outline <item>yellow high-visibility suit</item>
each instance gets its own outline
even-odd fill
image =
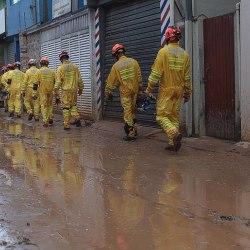
[[[146,90],[147,93],[152,93],[154,87],[159,80],[160,84],[157,103],[157,115],[156,119],[166,133],[168,137],[170,145],[173,145],[173,139],[176,134],[179,133],[179,113],[182,100],[184,96],[189,100],[192,90],[190,71],[190,61],[188,53],[183,49],[176,43],[170,43],[159,51],[153,66],[152,65],[152,70],[148,80],[148,86]]]
[[[8,104],[9,108],[9,112],[13,114],[14,110],[17,115],[21,115],[21,86],[24,80],[24,73],[18,69],[16,69],[12,71],[9,71],[8,78],[9,79],[11,80],[11,83],[8,88],[8,92],[10,93],[10,96]]]
[[[55,94],[59,96],[59,90],[61,87],[62,91],[62,103],[64,122],[64,127],[69,129],[70,125],[70,120],[71,116],[76,120],[80,118],[77,107],[77,90],[83,90],[84,86],[81,76],[80,72],[77,66],[69,61],[65,61],[57,70],[55,87],[54,86]]]
[[[7,83],[9,73],[13,70],[10,70],[6,72],[2,75],[1,82],[4,87],[5,91],[9,92],[9,87],[10,87]],[[6,112],[8,111],[8,107],[9,97],[7,96],[4,100],[4,107]]]
[[[43,119],[43,122],[47,124],[49,120],[53,120],[53,92],[55,81],[55,71],[47,67],[43,66],[37,72],[37,78],[39,85],[39,95],[41,107],[41,111]]]
[[[28,114],[34,114],[34,118],[37,119],[39,119],[40,106],[39,99],[39,92],[33,90],[33,86],[35,83],[36,85],[38,81],[37,78],[37,74],[38,68],[34,66],[32,66],[26,71],[25,75],[24,82],[22,86],[22,91],[24,92],[25,90],[25,97],[24,104],[26,108]],[[33,109],[32,108],[33,105]]]
[[[113,66],[109,75],[106,82],[107,82],[105,90],[105,94],[107,98],[118,85],[120,89],[120,96],[121,104],[124,110],[124,117],[125,125],[124,129],[128,136],[134,137],[136,132],[134,128],[136,107],[136,103],[137,97],[139,93],[142,89],[142,79],[140,67],[137,61],[124,55],[122,55],[119,59]]]

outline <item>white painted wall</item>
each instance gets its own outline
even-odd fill
[[[241,106],[241,130],[242,140],[250,140],[250,72],[250,48],[249,50],[250,38],[249,28],[250,20],[250,0],[241,0],[240,15],[241,15],[240,20],[241,26],[240,31],[241,29],[241,69],[240,73],[241,77],[241,88],[240,92]]]
[[[212,17],[219,16],[221,15],[230,13],[235,11],[235,8],[236,4],[241,0],[193,0],[194,4],[194,15],[197,16],[203,14],[207,16],[208,17]]]
[[[3,34],[5,31],[5,9],[1,9],[3,10],[0,10],[0,34]]]

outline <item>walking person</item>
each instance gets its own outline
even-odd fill
[[[16,113],[18,119],[19,117],[20,119],[22,110],[21,107],[22,107],[21,100],[21,86],[24,80],[24,73],[20,70],[21,66],[20,62],[15,62],[14,65],[14,70],[10,71],[10,72],[8,75],[8,81],[10,82],[9,86],[8,91],[10,95],[8,105],[9,111],[9,115],[10,117],[14,117],[14,113]]]
[[[7,70],[3,75],[1,80],[3,85],[4,85],[5,93],[6,93],[4,102],[5,112],[8,112],[8,108],[9,96],[9,90],[11,82],[11,81],[7,79],[9,79],[9,75],[14,69],[14,64],[11,64],[11,63],[7,65]]]
[[[136,103],[138,96],[142,96],[142,80],[140,67],[137,61],[134,59],[126,56],[125,53],[126,52],[124,46],[120,44],[116,44],[112,49],[112,55],[117,61],[113,66],[109,75],[106,81],[105,95],[108,101],[113,99],[112,90],[113,92],[118,85],[120,89],[120,99],[124,112],[124,120],[125,124],[124,126],[124,130],[126,134],[123,139],[127,141],[133,141],[136,137],[137,133],[136,126],[136,120],[135,116],[136,108]]]
[[[58,103],[59,99],[59,89],[62,88],[62,103],[64,123],[64,130],[70,130],[70,120],[72,116],[74,119],[74,123],[77,128],[81,126],[80,116],[77,107],[77,93],[80,97],[82,94],[84,86],[79,69],[76,65],[69,61],[69,55],[66,51],[62,51],[59,55],[59,58],[62,64],[57,70],[55,87],[54,88],[55,96]]]
[[[53,92],[55,81],[55,73],[53,69],[48,68],[49,63],[49,59],[46,57],[42,57],[40,61],[41,68],[37,71],[37,80],[39,92],[39,96],[41,108],[42,117],[43,121],[43,126],[46,127],[53,124]]]
[[[0,69],[2,70],[2,74],[0,78],[0,89],[2,93],[4,101],[4,108],[5,112],[8,112],[8,106],[7,102],[8,98],[8,93],[5,88],[5,85],[4,80],[6,76],[7,71],[7,67],[4,66]]]
[[[179,113],[182,100],[186,102],[189,100],[192,92],[192,88],[190,72],[190,61],[188,53],[177,44],[181,38],[181,30],[172,26],[167,28],[165,35],[167,41],[167,45],[159,51],[152,68],[152,70],[148,80],[148,85],[146,92],[150,97],[155,86],[159,81],[159,90],[157,104],[157,115],[156,119],[166,133],[169,141],[166,149],[172,151],[178,151],[181,147],[182,134],[179,131]]]
[[[38,69],[36,66],[36,60],[34,59],[30,59],[28,63],[29,69],[26,71],[25,76],[24,82],[22,86],[22,92],[25,97],[24,102],[25,107],[29,116],[28,117],[29,121],[33,119],[34,116],[35,121],[39,121],[40,106],[39,99],[37,76]]]

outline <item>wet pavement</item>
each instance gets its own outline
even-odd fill
[[[0,249],[47,249],[120,250],[162,250],[209,249],[213,250],[250,249],[250,143],[235,143],[206,137],[184,139],[182,148],[179,153],[166,152],[164,148],[166,144],[166,137],[159,129],[139,127],[139,139],[133,143],[121,141],[123,125],[117,122],[103,121],[64,132],[61,117],[56,115],[54,127],[43,128],[41,123],[28,122],[26,116],[22,119],[10,118],[0,110]]]

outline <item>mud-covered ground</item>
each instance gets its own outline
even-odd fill
[[[121,141],[123,124],[117,122],[105,121],[64,132],[61,117],[57,116],[53,127],[43,128],[42,123],[28,122],[26,115],[21,119],[7,117],[4,112],[0,111],[0,249],[53,249],[114,250],[183,250],[187,249],[212,250],[250,249],[250,144],[229,142],[206,137],[184,139],[182,149],[177,153],[165,152],[166,136],[157,129],[140,127],[138,140],[134,142]]]

